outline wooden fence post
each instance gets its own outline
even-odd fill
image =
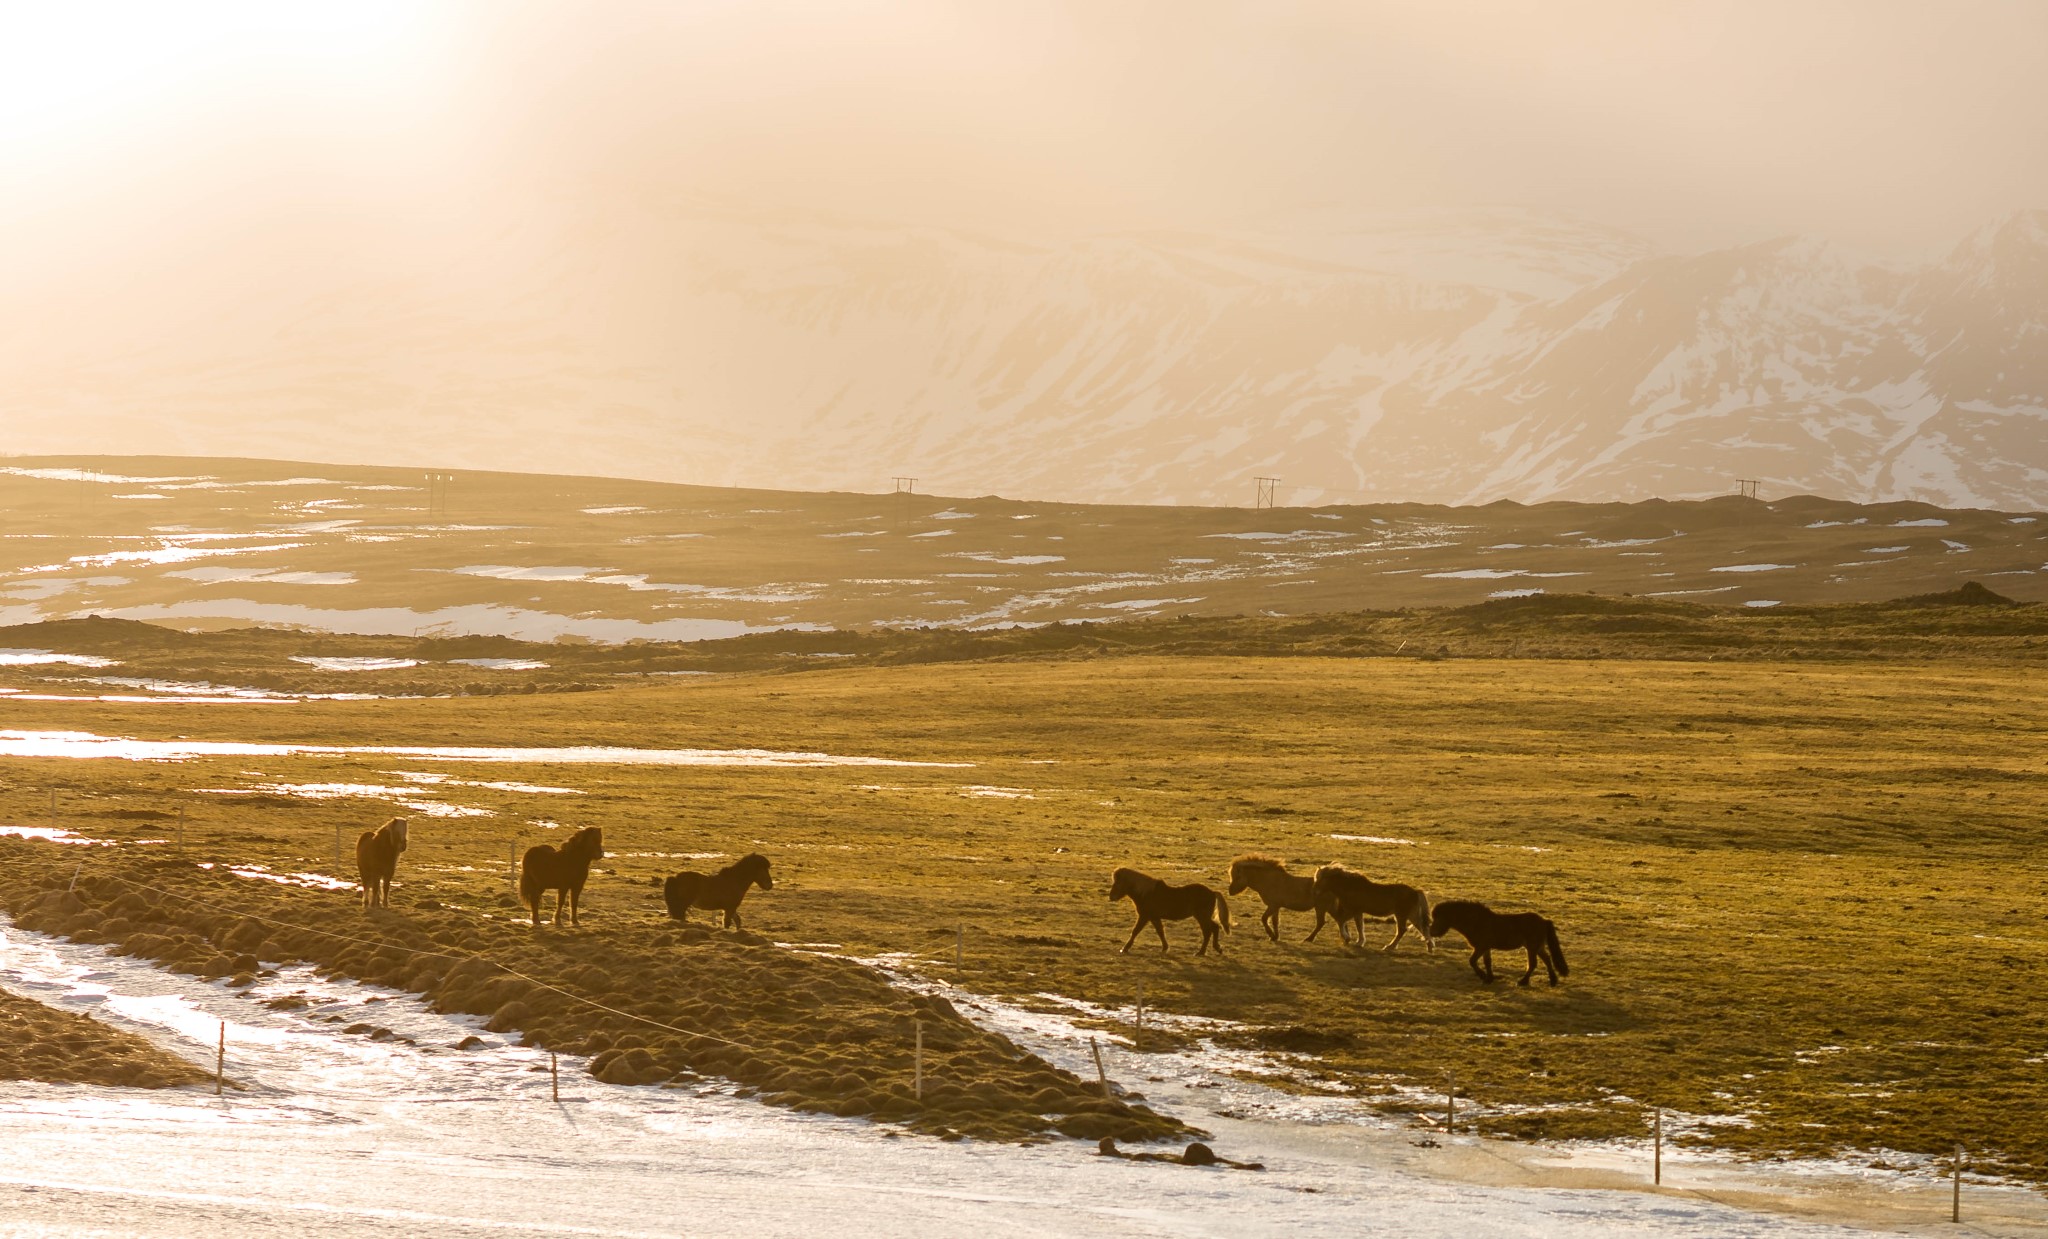
[[[1655,1110],[1653,1133],[1654,1149],[1653,1156],[1653,1184],[1661,1186],[1662,1113],[1661,1107]]]
[[[217,1053],[215,1096],[221,1096],[223,1091],[224,1060],[225,1054],[225,1021],[219,1024],[219,1037]]]
[[[1144,981],[1140,978],[1136,984],[1136,998],[1135,1025],[1133,1045],[1137,1047],[1143,1036],[1145,1007],[1144,996]]]
[[[1960,1179],[1964,1158],[1964,1146],[1958,1142],[1954,1148],[1952,1171],[1952,1204],[1951,1223],[1960,1223]]]
[[[1102,1095],[1106,1101],[1111,1099],[1110,1087],[1107,1079],[1099,1046],[1097,1039],[1091,1036],[1090,1040],[1091,1050],[1098,1073],[1098,1079]]]
[[[964,923],[956,929],[956,968],[964,968]]]
[[[915,1021],[914,1091],[914,1098],[921,1101],[922,1096],[924,1073],[923,1069],[924,1039],[921,1019]]]
[[[1452,1134],[1455,1129],[1455,1072],[1447,1072],[1446,1097],[1446,1134]]]
[[[551,1100],[559,1103],[559,1079],[557,1053],[550,1051],[550,1068]]]

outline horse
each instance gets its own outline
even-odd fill
[[[533,927],[539,928],[542,902],[545,892],[552,889],[558,892],[554,924],[560,926],[564,901],[568,903],[572,925],[580,926],[580,895],[593,862],[604,857],[601,828],[591,827],[576,831],[559,849],[543,844],[528,849],[522,859],[519,886],[522,904],[531,908]]]
[[[687,922],[689,909],[694,906],[713,911],[722,911],[724,928],[742,929],[738,910],[747,890],[757,884],[764,892],[773,889],[767,858],[757,853],[752,853],[708,876],[691,870],[677,873],[666,880],[663,891],[669,914],[674,919]]]
[[[1271,940],[1278,942],[1281,910],[1309,911],[1314,908],[1314,880],[1310,877],[1290,874],[1280,860],[1263,855],[1247,854],[1232,860],[1229,871],[1230,883],[1227,894],[1235,897],[1248,889],[1256,891],[1266,905],[1260,920]]]
[[[357,841],[356,850],[362,894],[362,905],[365,910],[379,906],[388,907],[389,888],[395,873],[398,856],[406,850],[408,821],[404,818],[392,818],[375,830],[362,832]]]
[[[1356,924],[1359,942],[1363,946],[1363,917],[1390,918],[1397,922],[1397,935],[1381,949],[1391,952],[1412,926],[1431,951],[1430,906],[1424,891],[1398,883],[1382,884],[1335,864],[1319,868],[1314,879],[1316,923],[1306,940],[1313,940],[1322,927],[1326,916],[1336,920],[1345,943],[1351,942],[1346,924]]]
[[[1436,904],[1428,933],[1434,938],[1456,931],[1473,947],[1469,962],[1476,975],[1486,984],[1495,981],[1490,953],[1495,949],[1526,949],[1529,966],[1518,984],[1527,988],[1539,961],[1545,966],[1550,985],[1557,986],[1559,976],[1570,974],[1553,922],[1535,913],[1498,913],[1477,901],[1449,900]]]
[[[1128,896],[1137,910],[1137,919],[1130,936],[1120,953],[1127,953],[1145,924],[1153,924],[1164,951],[1169,949],[1163,926],[1164,919],[1193,919],[1199,922],[1204,937],[1198,955],[1206,954],[1212,941],[1219,956],[1223,953],[1220,934],[1230,929],[1229,905],[1223,896],[1203,884],[1173,885],[1128,867],[1120,867],[1113,871],[1109,898],[1112,903]]]

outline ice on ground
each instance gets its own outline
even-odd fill
[[[201,567],[165,572],[165,576],[207,583],[258,583],[288,585],[349,585],[357,583],[353,573],[342,571],[296,571],[280,569],[243,569],[216,567]]]
[[[1722,566],[1711,568],[1712,572],[1762,572],[1795,569],[1798,565],[1770,563],[1753,563],[1745,564]]]
[[[1526,597],[1546,594],[1545,590],[1540,587],[1523,588],[1500,590],[1489,593],[1488,597],[1496,599]]]
[[[973,762],[928,761],[771,750],[642,749],[600,746],[528,747],[330,746],[300,744],[174,740],[162,741],[103,736],[88,732],[0,730],[0,756],[149,761],[178,761],[196,757],[225,756],[275,757],[363,754],[458,762],[551,764],[768,767],[872,766],[877,767],[972,768]]]
[[[1748,600],[1743,605],[1750,608],[1764,608],[1773,607],[1781,605],[1781,600]]]
[[[957,520],[974,519],[977,514],[948,509],[940,512],[931,514],[927,519],[938,520]]]
[[[78,567],[109,567],[119,564],[137,563],[162,565],[206,558],[302,549],[305,543],[290,543],[249,546],[190,545],[182,541],[153,548],[128,551],[116,551],[71,557],[67,562]]]
[[[972,797],[1015,799],[1037,799],[1030,789],[983,785],[969,785],[959,789],[962,795]]]
[[[262,880],[311,889],[334,890],[355,890],[359,884],[316,873],[280,873],[260,864],[241,864],[221,867],[209,862],[202,862],[196,867],[209,870],[219,867],[236,876],[253,880]]]
[[[43,840],[55,843],[94,846],[113,846],[111,841],[82,836],[64,828],[17,825],[0,826],[0,836],[5,836]]]
[[[338,672],[399,670],[419,666],[420,662],[414,659],[370,656],[360,657],[290,656],[290,660],[314,667],[319,670]]]
[[[226,619],[360,635],[413,634],[503,636],[539,642],[568,637],[617,644],[634,640],[699,641],[773,631],[822,631],[828,626],[810,623],[752,624],[737,620],[686,618],[647,621],[596,616],[568,616],[495,604],[466,604],[422,612],[403,607],[335,609],[227,598],[98,610],[100,615],[139,620]]]
[[[550,664],[541,660],[516,658],[461,658],[449,660],[451,664],[477,667],[486,669],[516,671],[549,669]]]
[[[1910,547],[1903,545],[1872,548],[1866,548],[1863,553],[1876,554],[1890,554],[1908,551]]]
[[[91,668],[105,668],[119,665],[118,660],[95,656],[60,653],[38,649],[0,649],[0,667],[62,664]]]
[[[1522,569],[1472,568],[1431,572],[1421,574],[1427,578],[1442,579],[1472,579],[1487,580],[1517,577],[1536,578],[1561,578],[1587,575],[1583,571],[1538,571]]]
[[[1195,1114],[1223,1155],[1266,1162],[1264,1174],[1136,1163],[1096,1157],[1091,1144],[1064,1140],[1029,1148],[969,1141],[949,1145],[859,1120],[797,1113],[738,1098],[722,1081],[684,1088],[606,1086],[588,1077],[586,1058],[561,1056],[560,1102],[550,1100],[549,1054],[485,1030],[479,1017],[436,1014],[414,995],[324,977],[307,965],[286,966],[243,991],[167,972],[109,950],[25,933],[0,918],[0,986],[141,1034],[209,1070],[224,1028],[230,1093],[11,1083],[0,1105],[0,1202],[9,1228],[39,1236],[416,1235],[427,1231],[459,1239],[518,1232],[655,1236],[695,1233],[777,1237],[858,1232],[886,1238],[978,1233],[1148,1239],[1196,1235],[1350,1237],[1369,1227],[1409,1239],[1726,1236],[1837,1239],[1860,1232],[1739,1210],[1695,1197],[1591,1189],[1484,1186],[1431,1177],[1436,1151],[1364,1146],[1343,1129]],[[1090,1071],[1086,1036],[1069,1020],[983,1006],[970,996],[960,1001],[971,1016],[1042,1045],[1065,1066]],[[1152,1065],[1112,1046],[1111,1069],[1126,1080]],[[362,1023],[390,1030],[377,1040],[340,1031]],[[264,1005],[287,997],[308,1004],[292,1011]]]
[[[473,564],[444,570],[450,573],[492,579],[537,582],[581,582],[595,575],[612,571],[607,568],[575,565],[531,566]]]
[[[595,515],[606,515],[634,513],[648,511],[646,507],[638,505],[617,505],[586,508],[581,509],[582,514]]]
[[[1902,520],[1894,523],[1894,527],[1902,528],[1915,527],[1944,527],[1949,524],[1948,520],[1937,518],[1921,518],[1923,519]]]
[[[1334,840],[1349,842],[1358,842],[1385,845],[1418,846],[1415,840],[1395,837],[1382,837],[1354,834],[1334,833],[1327,836]]]
[[[444,802],[419,799],[423,789],[417,786],[389,786],[343,783],[303,784],[267,782],[240,788],[193,788],[194,793],[227,796],[269,795],[310,800],[343,799],[374,799],[394,804],[422,816],[444,818],[486,817],[496,815],[490,810]]]

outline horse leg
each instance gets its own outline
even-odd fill
[[[1314,908],[1315,916],[1315,924],[1309,933],[1303,941],[1313,941],[1325,923],[1326,913],[1322,907],[1318,906]]]
[[[573,927],[580,927],[580,894],[581,886],[570,888],[568,892],[571,923]]]
[[[558,889],[557,907],[554,914],[553,923],[557,928],[561,925],[563,917],[563,911],[567,898],[568,891],[566,885]]]
[[[727,927],[737,931],[744,928],[739,913],[738,903],[726,912],[726,921]]]
[[[1483,982],[1490,982],[1493,978],[1488,972],[1481,969],[1480,962],[1482,956],[1485,952],[1480,948],[1474,947],[1468,960],[1468,964],[1477,977]]]
[[[1408,931],[1408,924],[1405,917],[1397,917],[1397,932],[1394,938],[1382,948],[1383,952],[1392,952]]]
[[[1166,936],[1163,930],[1163,918],[1154,915],[1152,922],[1160,941],[1163,952],[1170,950]]]
[[[1530,980],[1537,966],[1539,955],[1539,948],[1533,944],[1525,945],[1527,956],[1527,968],[1523,976],[1518,983],[1521,987],[1527,988],[1530,984]]]
[[[1270,940],[1278,942],[1280,937],[1279,922],[1281,910],[1278,905],[1270,905],[1261,920],[1265,924]]]
[[[1146,915],[1140,910],[1137,920],[1125,945],[1118,953],[1128,953],[1134,943],[1136,938],[1146,922]]]
[[[1548,977],[1548,983],[1552,986],[1556,986],[1559,982],[1553,960],[1547,946],[1540,946],[1536,948],[1545,967]]]

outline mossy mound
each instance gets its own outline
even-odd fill
[[[86,1016],[64,1011],[0,990],[0,1078],[127,1087],[159,1088],[198,1083],[207,1078],[199,1068],[139,1037],[108,1026]]]
[[[1138,1140],[1185,1137],[1186,1126],[1141,1106],[1103,1099],[1095,1088],[963,1018],[944,998],[901,992],[875,970],[851,961],[785,950],[753,936],[723,935],[692,942],[647,925],[555,932],[445,909],[359,913],[350,894],[273,888],[194,867],[162,854],[110,850],[97,855],[69,892],[72,870],[54,863],[44,842],[0,839],[0,902],[23,928],[97,943],[200,977],[232,977],[255,969],[257,961],[310,962],[331,973],[423,994],[441,1011],[482,1015],[493,1032],[521,1032],[525,1043],[590,1058],[590,1073],[607,1084],[648,1085],[719,1076],[761,1091],[773,1102],[808,1111],[890,1120],[944,1137],[1025,1140],[1053,1133]],[[917,1096],[915,1045],[922,1029],[925,1089]]]

